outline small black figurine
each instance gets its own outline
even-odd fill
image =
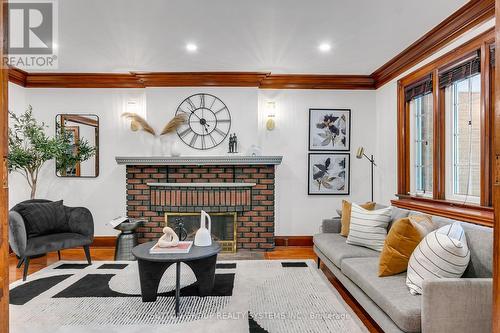
[[[232,134],[230,134],[229,141],[229,153],[234,153],[234,139]]]
[[[234,133],[233,136],[233,153],[237,153],[238,151],[238,143],[236,133]]]

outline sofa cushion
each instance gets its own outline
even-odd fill
[[[422,289],[423,281],[428,280],[446,278],[460,278],[463,274],[468,265],[470,259],[470,255],[465,234],[459,222],[444,226],[439,229],[428,234],[420,243],[411,255],[408,266],[406,283],[412,294],[422,294]]]
[[[378,251],[382,250],[387,233],[387,229],[388,225],[391,220],[391,212],[392,208],[388,207],[383,209],[371,211],[364,209],[356,204],[352,204],[351,214],[351,218],[349,234],[347,238],[347,243],[349,244],[363,246]]]
[[[342,272],[371,298],[394,322],[400,329],[406,332],[421,332],[421,296],[411,296],[405,283],[406,273],[385,277],[378,277],[378,260],[371,258],[347,258],[342,261],[341,268]]]
[[[25,223],[26,231],[28,238],[54,233],[67,232],[69,231],[69,226],[67,223],[67,218],[62,199],[61,201],[49,202],[33,202],[21,203],[12,208],[22,216]]]
[[[388,276],[398,274],[406,271],[409,259],[413,251],[420,242],[423,237],[421,233],[417,229],[410,221],[409,218],[402,218],[394,223],[388,234],[380,256],[379,267],[379,277]]]
[[[346,200],[342,200],[342,204],[341,225],[341,230],[340,234],[343,236],[347,237],[349,233],[350,228],[351,214],[352,203]],[[360,204],[359,206],[367,210],[373,210],[375,207],[376,203],[372,202],[368,202],[364,204]]]
[[[464,222],[460,222],[463,228],[467,239],[470,252],[470,262],[463,276],[465,278],[491,278],[493,269],[493,229],[491,228]],[[440,227],[457,221],[455,220],[437,216],[433,216],[433,222],[437,224]],[[421,214],[420,212],[412,211],[411,210],[410,215]]]
[[[342,260],[346,258],[369,257],[379,257],[379,252],[363,247],[346,244],[346,238],[336,233],[322,233],[313,236],[314,245],[338,267],[340,268]]]
[[[60,250],[62,249],[71,248],[88,245],[92,242],[92,238],[75,233],[56,233],[54,234],[46,235],[35,237],[28,239],[27,247],[26,252],[26,256],[32,256]]]

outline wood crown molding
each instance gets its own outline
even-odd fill
[[[365,75],[321,75],[299,74],[273,74],[266,77],[260,84],[259,88],[264,89],[338,89],[361,90],[371,90],[375,89],[375,81],[371,76]]]
[[[158,87],[253,87],[265,89],[358,89],[370,90],[375,89],[374,81],[370,76],[356,75],[316,75],[294,74],[275,74],[260,72],[136,72],[116,74],[112,73],[28,73],[12,67],[9,71],[9,80],[14,83],[27,88],[135,88]]]
[[[495,0],[471,0],[442,22],[389,61],[372,73],[372,77],[375,81],[376,88],[380,87],[416,65],[447,45],[465,32],[495,16]]]
[[[26,86],[26,79],[28,75],[28,73],[27,72],[14,67],[9,67],[8,72],[8,81],[24,87]]]
[[[495,0],[471,0],[427,33],[370,75],[325,75],[303,74],[275,74],[263,72],[150,72],[110,73],[30,73],[14,68],[9,69],[9,81],[27,88],[135,88],[158,87],[191,87],[198,86],[227,87],[255,87],[263,89],[319,89],[370,90],[377,89],[387,83],[447,45],[468,30],[494,17],[495,13]]]

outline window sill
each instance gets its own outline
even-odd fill
[[[493,223],[494,217],[492,208],[467,204],[463,204],[455,202],[408,196],[406,195],[398,195],[398,199],[390,201],[393,206],[405,209],[419,211],[425,213],[434,215],[458,220],[472,223],[484,226],[493,227]]]

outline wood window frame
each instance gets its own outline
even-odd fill
[[[490,46],[495,44],[494,27],[404,77],[398,81],[397,145],[398,181],[397,194],[398,200],[393,200],[392,204],[398,207],[420,211],[488,226],[493,226],[492,191],[492,173],[493,165],[492,142],[492,127],[494,104],[492,96],[494,85],[494,68],[491,64],[490,59],[491,53]],[[439,88],[439,74],[454,64],[458,63],[476,51],[480,51],[481,71],[481,96],[480,100],[481,108],[481,146],[480,205],[465,204],[445,199],[446,187],[445,176],[446,168],[445,161],[446,157],[445,104],[445,88]],[[409,195],[410,189],[410,103],[405,100],[405,88],[432,74],[433,84],[433,192],[433,198],[416,197]]]

